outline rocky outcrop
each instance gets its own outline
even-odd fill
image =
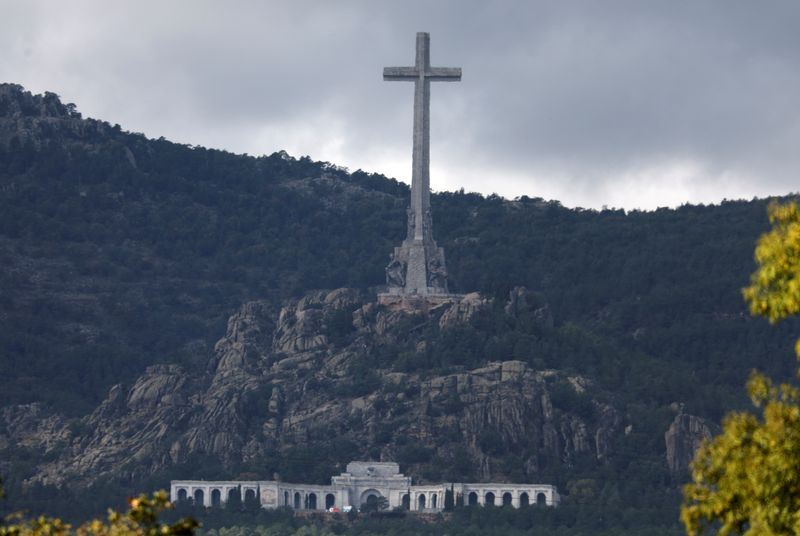
[[[462,300],[448,307],[439,319],[439,326],[443,329],[471,321],[475,316],[486,308],[490,303],[488,299],[484,298],[478,293],[471,293],[464,296]]]
[[[6,434],[0,434],[0,450],[12,445],[31,448],[41,448],[47,453],[62,446],[70,439],[69,421],[60,416],[47,413],[39,403],[13,406],[0,409],[0,421],[5,429]]]
[[[514,319],[529,317],[542,326],[553,327],[553,320],[552,313],[549,306],[540,294],[529,290],[524,287],[516,287],[510,291],[508,300],[505,305],[504,309],[507,315]]]
[[[353,363],[364,363],[378,346],[392,340],[404,340],[423,352],[426,344],[419,327],[433,320],[442,330],[470,321],[491,303],[475,293],[455,303],[445,303],[425,313],[384,308],[373,302],[363,303],[359,293],[348,288],[326,292],[315,292],[277,307],[261,301],[247,303],[230,317],[225,336],[218,342],[208,367],[192,371],[177,365],[150,366],[131,386],[115,385],[94,413],[69,426],[65,420],[39,418],[35,408],[3,411],[8,440],[24,439],[34,446],[61,439],[62,453],[38,468],[32,482],[86,484],[109,476],[142,477],[198,454],[212,456],[231,468],[255,459],[266,451],[287,451],[299,445],[323,448],[332,437],[347,438],[360,449],[352,457],[380,454],[383,459],[397,459],[409,441],[443,460],[466,448],[481,479],[503,478],[509,456],[533,479],[549,463],[570,463],[576,455],[593,456],[600,463],[613,453],[613,439],[619,432],[621,420],[613,406],[595,401],[579,414],[553,403],[550,387],[556,382],[586,398],[594,388],[588,378],[532,369],[523,361],[491,362],[480,368],[430,375],[376,369],[368,391],[352,382]],[[545,307],[523,291],[515,290],[506,308],[518,318]],[[340,327],[352,322],[352,336],[341,344],[330,344],[326,335],[334,318]]]
[[[63,105],[56,94],[47,91],[42,95],[34,95],[27,91],[19,84],[0,84],[0,115],[16,119],[25,117],[80,118],[80,114],[76,113],[74,104]]]
[[[616,433],[619,431],[622,421],[617,410],[608,404],[600,403],[595,405],[597,417],[597,426],[595,432],[594,439],[595,453],[598,460],[603,460],[613,453],[613,447],[612,442]]]
[[[127,407],[131,409],[144,408],[150,409],[166,405],[171,406],[182,402],[182,388],[186,380],[185,374],[182,368],[176,365],[156,365],[147,368],[145,373],[131,389],[127,399]],[[109,399],[115,399],[113,392]]]
[[[289,354],[293,354],[320,349],[328,345],[328,339],[324,333],[325,311],[334,311],[351,307],[358,303],[358,293],[353,289],[337,289],[330,292],[323,291],[311,293],[300,299],[288,304],[281,309],[273,337],[272,348],[273,352],[283,352]]]
[[[548,378],[552,381],[553,373],[534,371],[521,361],[493,362],[482,368],[446,376],[437,377],[421,383],[421,398],[432,410],[447,408],[446,415],[431,421],[429,430],[440,431],[450,425],[458,430],[477,458],[490,461],[497,447],[508,452],[527,452],[535,454],[522,461],[526,467],[538,467],[538,459],[570,460],[575,453],[608,452],[608,443],[604,440],[617,432],[619,418],[613,408],[604,407],[605,417],[599,419],[602,425],[596,429],[582,418],[568,413],[562,408],[553,408],[548,387]],[[482,478],[492,478],[491,471],[482,473]],[[421,440],[436,440],[423,435]],[[484,463],[483,468],[492,466]],[[458,406],[460,411],[452,412]]]
[[[0,144],[7,145],[15,138],[20,144],[31,143],[35,147],[40,147],[44,139],[63,139],[82,140],[101,133],[107,134],[114,130],[108,123],[91,119],[83,119],[76,109],[74,104],[63,104],[56,94],[49,92],[39,95],[31,94],[18,84],[0,84]]]
[[[259,367],[260,356],[259,352],[272,337],[275,324],[265,301],[253,301],[245,304],[233,315],[228,319],[226,336],[219,340],[215,346],[215,359],[211,370],[215,370],[217,378],[223,377],[245,368]]]
[[[676,474],[686,473],[695,453],[703,441],[710,439],[716,431],[716,426],[699,417],[681,412],[677,415],[664,435],[666,447],[666,461],[670,471]]]

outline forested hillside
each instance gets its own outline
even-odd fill
[[[97,407],[114,384],[130,385],[152,364],[173,364],[199,374],[214,362],[213,344],[226,334],[226,321],[244,303],[255,299],[274,308],[316,289],[353,288],[369,301],[381,284],[389,253],[404,238],[408,187],[392,179],[276,152],[258,158],[152,139],[100,121],[83,119],[73,105],[65,105],[53,94],[35,96],[14,85],[0,85],[0,420],[0,471],[19,494],[36,466],[59,457],[58,444],[47,454],[10,439],[7,429],[21,406],[34,403],[41,420],[56,414],[73,423],[67,442],[89,433],[82,420]],[[752,367],[777,378],[789,376],[795,367],[791,349],[796,322],[775,327],[749,316],[739,293],[753,268],[752,253],[757,236],[767,228],[766,200],[732,201],[713,206],[687,206],[650,212],[567,209],[557,202],[525,197],[513,200],[462,192],[441,192],[432,196],[435,237],[446,253],[452,291],[481,293],[493,304],[470,322],[450,329],[428,326],[414,332],[417,339],[382,341],[362,367],[427,376],[480,368],[490,362],[518,360],[534,371],[554,370],[591,379],[595,400],[615,406],[628,427],[614,457],[581,465],[579,461],[545,463],[547,473],[577,505],[618,508],[636,501],[630,524],[649,516],[676,520],[676,489],[685,475],[669,471],[665,458],[664,434],[678,411],[713,422],[745,401],[742,386]],[[516,287],[527,287],[548,310],[544,324],[529,316],[509,316],[504,307]],[[555,385],[554,404],[570,413],[592,413],[586,399]],[[331,345],[352,343],[350,317],[330,317],[325,325]],[[116,484],[115,493],[148,482],[164,483],[169,471]],[[500,439],[484,446],[498,458],[514,455]],[[293,466],[296,478],[318,478],[319,467]],[[440,459],[409,460],[421,473]],[[222,463],[215,478],[243,469]],[[272,469],[291,465],[276,451]],[[468,467],[449,476],[471,477]],[[340,460],[328,459],[325,470]]]

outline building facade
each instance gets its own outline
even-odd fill
[[[517,508],[532,505],[557,506],[561,500],[555,486],[538,484],[480,483],[445,483],[426,485],[411,485],[411,478],[401,474],[397,462],[365,462],[355,461],[348,464],[345,472],[331,478],[331,484],[327,486],[288,483],[276,481],[212,481],[178,480],[171,482],[170,493],[172,501],[192,500],[196,503],[208,506],[223,506],[236,492],[243,501],[257,500],[262,508],[290,507],[296,510],[319,510],[356,508],[375,499],[385,498],[390,509],[399,508],[420,512],[434,512],[443,510],[447,491],[452,490],[454,500],[465,505],[482,505],[509,506]]]

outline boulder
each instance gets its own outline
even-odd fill
[[[444,312],[439,319],[439,324],[440,328],[444,329],[469,322],[473,317],[488,306],[490,302],[478,293],[472,293],[464,296],[463,299],[450,305]]]

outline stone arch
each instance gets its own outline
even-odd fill
[[[436,493],[433,493],[431,496],[431,508],[436,509],[437,507],[437,500],[438,498]]]
[[[495,504],[495,494],[492,492],[487,492],[485,495],[485,499],[484,504],[487,506],[494,506]]]
[[[289,492],[288,491],[284,491],[284,506],[290,506]]]
[[[237,499],[241,502],[241,492],[239,488],[230,488],[228,491],[226,501],[230,502],[231,500],[236,501]]]
[[[217,507],[221,506],[221,493],[220,489],[216,488],[214,488],[211,492],[211,502],[212,506]]]
[[[378,490],[370,488],[372,489],[368,489],[362,493],[360,498],[359,505],[368,503],[371,497],[375,497],[371,501],[374,501],[383,496]]]
[[[193,495],[194,503],[201,506],[204,505],[204,491],[201,489],[196,489]]]
[[[253,489],[247,489],[245,492],[245,501],[254,501],[256,498],[256,491]]]
[[[470,506],[474,506],[478,504],[478,494],[474,491],[469,493],[467,502],[469,507]]]
[[[504,492],[502,496],[502,506],[512,506],[512,494],[509,492]]]
[[[331,508],[335,506],[335,495],[331,493],[327,493],[325,497],[325,508],[326,510]]]
[[[424,510],[426,506],[426,497],[424,493],[421,493],[418,497],[418,510]]]
[[[294,496],[293,506],[295,510],[300,510],[302,506],[302,498],[300,493],[295,491]]]
[[[527,492],[524,492],[520,494],[519,503],[520,503],[520,507],[525,507],[529,506],[530,502],[529,496]]]
[[[186,489],[184,488],[179,488],[178,491],[178,496],[177,494],[178,501],[186,501],[188,497],[188,493]]]
[[[317,497],[316,493],[312,492],[313,493],[309,493],[306,500],[307,504],[307,508],[311,510],[316,510],[317,508]]]
[[[410,495],[407,493],[402,496],[402,501],[401,499],[402,504],[402,508],[405,510],[410,510]]]
[[[536,499],[537,505],[541,506],[545,506],[547,503],[547,499],[545,493],[541,492],[540,492],[536,495]]]

